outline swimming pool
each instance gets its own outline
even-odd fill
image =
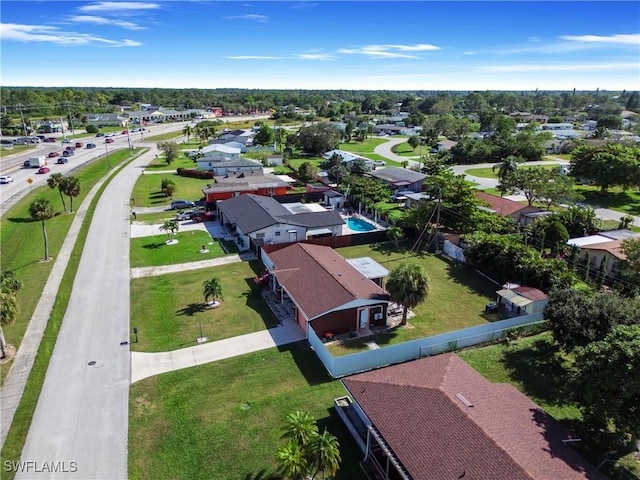
[[[373,224],[361,219],[352,217],[347,220],[347,224],[350,229],[355,231],[362,232],[375,230],[377,228]]]

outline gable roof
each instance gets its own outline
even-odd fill
[[[510,288],[502,289],[496,292],[498,296],[504,298],[514,304],[523,307],[536,301],[545,300],[548,298],[545,293],[535,288],[521,286],[523,287]]]
[[[342,225],[345,223],[338,211],[325,211],[323,212],[311,212],[278,216],[278,219],[284,224],[304,226],[308,228],[329,227],[327,226]]]
[[[455,354],[447,353],[351,376],[341,380],[396,456],[414,480],[441,479],[457,479],[464,473],[467,478],[478,480],[508,479],[513,480],[554,479],[605,479],[595,469],[562,441],[568,438],[568,432],[537,405],[511,385],[491,383]]]
[[[310,244],[297,243],[267,254],[274,265],[274,275],[295,301],[298,306],[310,320],[355,300],[362,299],[371,299],[385,301],[389,298],[380,287],[361,273],[330,247]]]
[[[526,208],[534,209],[533,208],[515,201],[494,195],[479,191],[476,192],[476,197],[489,204],[492,210],[498,215],[504,217],[509,216]]]
[[[262,163],[256,160],[247,159],[243,158],[231,158],[227,157],[219,158],[207,158],[206,156],[198,159],[197,162],[198,165],[202,164],[205,166],[209,166],[210,163],[213,168],[234,167],[250,167],[261,168],[263,167]]]
[[[408,169],[396,167],[387,167],[368,172],[367,175],[392,183],[404,182],[415,183],[420,181],[424,181],[427,177],[425,174]]]
[[[599,250],[608,252],[616,258],[620,260],[626,260],[627,258],[626,254],[622,250],[622,246],[623,240],[614,240],[610,241],[587,245],[581,247],[582,249],[591,250]]]
[[[211,144],[201,149],[201,154],[206,154],[212,152],[221,152],[227,154],[241,154],[241,148],[230,147],[225,144]]]

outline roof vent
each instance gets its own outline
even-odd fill
[[[467,399],[461,393],[457,393],[456,396],[465,406],[469,407],[473,407],[473,403],[472,403]]]

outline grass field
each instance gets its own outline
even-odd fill
[[[143,351],[164,351],[195,345],[195,340],[199,335],[199,325],[202,324],[203,333],[209,340],[213,341],[262,330],[273,327],[278,324],[276,319],[262,298],[260,290],[255,287],[253,279],[261,268],[260,262],[239,262],[206,269],[189,271],[173,274],[131,280],[131,323],[139,328],[139,343],[131,344],[132,350]],[[221,283],[224,300],[218,308],[210,310],[204,302],[203,292],[203,281],[217,278]]]
[[[303,163],[308,162],[320,169],[321,165],[324,161],[324,159],[317,157],[309,157],[307,158],[294,158],[289,160],[289,163],[293,168],[297,170]]]
[[[217,258],[225,255],[219,243],[211,238],[210,233],[203,231],[179,231],[174,237],[178,242],[177,244],[167,245],[168,235],[164,234],[148,237],[132,238],[130,242],[130,264],[132,268],[141,267],[167,265],[192,262]],[[199,253],[203,244],[209,249],[209,253]]]
[[[29,150],[35,148],[31,145],[15,145],[7,149],[4,145],[0,149],[0,158],[4,158],[9,156],[18,154],[23,153]]]
[[[136,214],[136,222],[140,223],[153,225],[154,224],[161,224],[168,220],[173,220],[176,216],[176,211],[164,211],[162,212],[154,213]],[[135,212],[135,207],[131,209]]]
[[[517,341],[470,349],[459,352],[460,356],[490,381],[494,382],[509,383],[529,397],[557,420],[577,433],[584,434],[583,441],[575,445],[578,451],[596,465],[605,457],[616,458],[615,453],[610,450],[616,446],[597,443],[590,434],[588,425],[584,425],[582,415],[575,400],[575,392],[571,386],[570,358],[560,350],[549,332],[521,339]],[[636,475],[640,474],[640,463],[629,454],[618,459],[618,464],[631,469]],[[624,478],[614,476],[610,478]]]
[[[406,157],[419,157],[421,152],[421,147],[419,146],[414,149],[409,144],[405,142],[392,147],[392,151],[398,155]],[[428,153],[429,149],[428,147],[422,147],[423,153]]]
[[[602,194],[599,187],[591,186],[578,186],[574,189],[585,197],[584,202],[596,208],[605,208],[614,210],[622,213],[634,215],[640,215],[640,191],[629,191],[625,192],[618,188],[610,188],[607,193]]]
[[[153,142],[172,141],[179,137],[183,135],[182,130],[178,130],[180,131],[175,131],[157,135],[145,137],[145,141],[149,142]],[[150,133],[151,131],[150,127],[146,133]]]
[[[177,170],[177,168],[196,168],[197,164],[193,160],[189,158],[184,155],[180,154],[169,166],[164,157],[159,157],[155,159],[147,165],[145,167],[145,171],[152,172],[156,170]]]
[[[466,174],[482,178],[498,179],[497,170],[494,172],[492,168],[474,168],[466,170]],[[557,165],[537,165],[547,169],[552,169],[557,167]],[[521,165],[517,168],[522,169],[534,167],[533,165]]]
[[[40,261],[44,256],[44,244],[41,223],[31,221],[28,211],[30,204],[36,199],[41,198],[49,200],[57,214],[45,223],[48,237],[49,255],[55,258],[60,250],[74,217],[73,213],[64,213],[58,191],[45,187],[40,187],[29,193],[5,214],[0,221],[0,226],[2,250],[0,258],[1,270],[13,270],[17,276],[24,284],[18,296],[19,312],[16,320],[13,324],[2,326],[7,343],[19,346],[27,326],[36,306],[53,265],[53,261],[45,262]],[[101,158],[74,171],[73,175],[80,180],[81,193],[74,201],[74,207],[79,206],[91,189],[108,171],[106,158]],[[132,151],[124,150],[113,152],[110,156],[112,167],[140,154],[140,149]],[[11,364],[5,364],[2,369],[2,381],[8,371]]]
[[[386,142],[386,140],[377,138],[370,138],[362,142],[352,141],[348,143],[343,143],[339,144],[338,149],[349,152],[360,154],[369,153],[373,153],[375,148],[379,145]]]
[[[423,266],[430,278],[430,286],[428,300],[414,309],[416,315],[408,320],[409,325],[397,329],[390,333],[376,336],[376,341],[379,345],[394,344],[486,323],[497,318],[487,315],[484,310],[486,303],[495,299],[495,293],[498,287],[468,267],[453,264],[436,255],[414,255],[404,250],[397,251],[390,242],[381,244],[365,245],[338,249],[339,253],[346,258],[371,257],[390,271],[403,262],[416,263]],[[341,345],[333,345],[331,349],[335,355],[343,355],[367,349],[362,341],[353,340]]]
[[[129,440],[129,478],[136,480],[162,478],[198,480],[253,480],[266,479],[277,470],[276,453],[283,443],[281,438],[283,422],[287,414],[299,410],[307,411],[316,419],[321,431],[325,429],[337,436],[343,461],[335,480],[365,480],[357,464],[363,457],[333,409],[333,399],[347,394],[340,382],[329,378],[314,353],[302,343],[253,353],[197,367],[165,374],[134,384],[130,391]]]
[[[176,186],[176,190],[174,194],[173,199],[183,199],[195,201],[200,199],[204,196],[202,190],[207,184],[213,181],[180,176],[176,173],[171,174],[147,174],[139,176],[132,193],[135,207],[145,207],[165,205],[170,206],[172,199],[163,195],[161,191],[161,183],[164,178],[172,179]]]

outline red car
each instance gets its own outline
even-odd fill
[[[50,143],[54,143],[58,141],[57,140],[55,137],[48,137],[44,139],[44,142]]]
[[[112,143],[115,141],[111,138],[106,138],[105,141],[105,143]]]
[[[43,174],[50,173],[50,168],[46,167],[42,167],[36,172],[39,174]]]
[[[124,135],[128,134],[128,131],[127,130],[124,130],[120,133]]]
[[[49,152],[48,157],[51,158],[57,157],[60,156],[60,153],[55,151],[51,151],[53,152]]]

